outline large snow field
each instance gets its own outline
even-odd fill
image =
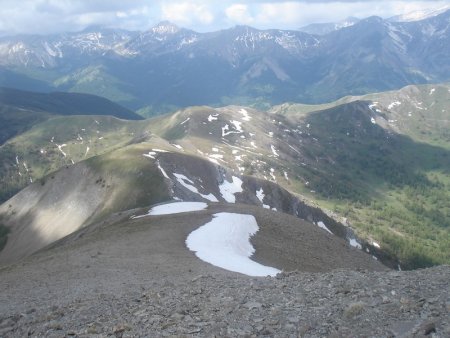
[[[251,215],[247,215],[223,212],[215,214],[213,220],[207,223],[191,233],[187,238],[186,245],[190,250],[195,252],[196,256],[202,260],[211,264],[227,270],[237,272],[251,276],[274,276],[280,272],[280,270],[257,263],[250,259],[255,250],[249,240],[259,229],[255,218]]]

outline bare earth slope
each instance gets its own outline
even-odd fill
[[[245,335],[274,336],[302,335],[307,337],[326,336],[344,337],[355,336],[420,336],[435,332],[440,337],[448,336],[450,329],[449,315],[450,297],[447,286],[450,270],[447,266],[411,272],[387,271],[370,256],[350,247],[344,241],[294,217],[250,206],[213,204],[203,211],[162,216],[148,216],[131,220],[134,211],[117,214],[102,222],[85,228],[73,234],[19,263],[0,270],[0,336],[17,337],[28,335],[39,336],[95,335],[138,336],[188,335],[205,336],[241,336]],[[190,232],[210,220],[213,214],[222,211],[254,214],[261,229],[252,239],[256,252],[253,260],[287,270],[304,270],[284,273],[274,278],[254,278],[223,270],[200,260],[185,247],[185,239]]]

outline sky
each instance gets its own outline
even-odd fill
[[[215,31],[238,25],[248,25],[261,29],[275,28],[282,29],[297,29],[310,23],[327,22],[336,22],[351,16],[363,18],[375,15],[386,18],[419,10],[435,9],[450,5],[450,0],[409,1],[385,0],[370,1],[352,0],[301,0],[297,1],[269,0],[238,1],[234,0],[150,0],[0,0],[0,32],[12,34],[21,33],[32,33],[43,34],[79,31],[89,26],[98,25],[115,28],[144,31],[167,19],[181,27],[192,29],[199,32]]]

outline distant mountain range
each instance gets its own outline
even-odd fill
[[[145,115],[151,115],[186,106],[203,104],[216,105],[233,103],[248,104],[259,107],[290,101],[313,103],[329,101],[348,95],[354,95],[397,88],[410,84],[450,81],[450,10],[419,21],[396,22],[375,17],[333,26],[333,30],[320,35],[298,31],[260,30],[245,26],[209,33],[199,33],[164,22],[145,32],[137,32],[91,27],[81,32],[44,36],[16,36],[0,38],[0,82],[3,86],[42,91],[56,90],[96,94],[122,104]]]
[[[301,31],[309,34],[320,35],[325,35],[334,31],[344,28],[352,26],[361,20],[357,19],[359,18],[352,17],[347,18],[347,19],[337,22],[320,23],[316,23],[310,24],[299,29]]]

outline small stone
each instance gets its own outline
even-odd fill
[[[262,306],[262,304],[257,302],[248,302],[244,304],[244,307],[250,310],[255,309],[260,309]]]
[[[62,326],[61,323],[55,320],[54,320],[52,321],[48,324],[48,326],[49,328],[55,330],[62,330]]]
[[[183,320],[184,316],[183,314],[179,313],[174,313],[172,316],[172,318],[179,321]]]
[[[299,318],[297,317],[289,317],[288,320],[289,323],[297,323],[299,322]]]
[[[433,333],[436,333],[436,326],[434,322],[427,322],[420,325],[420,326],[416,332],[416,335],[414,336],[420,337],[427,336]]]
[[[358,303],[353,303],[348,306],[344,312],[344,317],[348,319],[354,318],[362,313],[365,307],[365,304],[361,302],[356,302]]]
[[[273,325],[278,325],[279,323],[279,319],[275,318],[269,320],[268,319],[267,324],[271,325],[275,326]]]

